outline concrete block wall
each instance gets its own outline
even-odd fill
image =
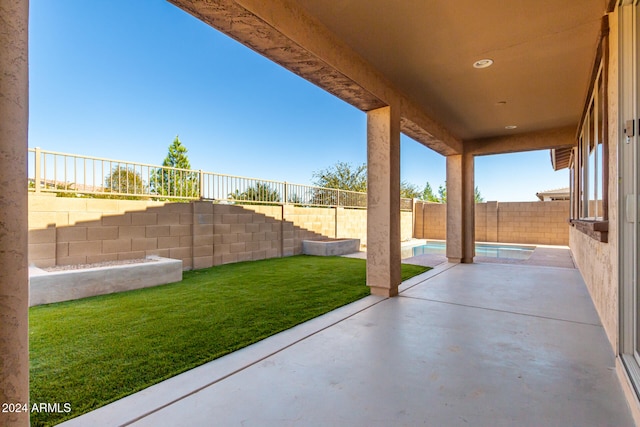
[[[414,237],[424,239],[435,239],[442,240],[446,239],[446,205],[437,203],[427,202],[416,202],[414,205]]]
[[[360,238],[361,248],[366,248],[367,238],[366,232],[367,222],[367,211],[363,209],[350,209],[338,208],[336,211],[338,228],[337,226],[337,232],[335,237],[342,238]]]
[[[302,253],[302,240],[332,237],[335,232],[324,234],[303,228],[283,216],[288,214],[291,219],[325,232],[336,225],[317,224],[324,220],[317,212],[324,211],[334,213],[333,209],[305,210],[299,207],[288,213],[289,206],[226,205],[207,202],[175,203],[103,199],[64,198],[49,194],[29,193],[29,263],[38,267],[79,264],[142,258],[153,255],[182,260],[184,269],[201,268],[227,263],[293,255]]]
[[[101,199],[62,198],[49,194],[36,195],[29,194],[29,263],[40,267],[101,262],[141,258],[152,255],[181,259],[186,268],[191,267],[191,231],[193,219],[191,208],[188,204],[176,204],[166,205],[161,202]]]
[[[195,202],[196,205],[206,205],[213,211],[213,222],[214,232],[212,245],[206,246],[212,248],[213,256],[213,265],[278,257],[283,253],[282,229],[281,220],[235,205],[215,205],[209,202]]]
[[[276,206],[244,205],[244,208],[264,215],[268,218],[276,219],[281,225],[280,231],[282,240],[280,250],[283,256],[288,256],[302,254],[302,241],[330,237],[334,237],[335,227],[333,223],[335,216],[333,209],[313,208],[298,207],[291,205]]]
[[[554,245],[569,245],[569,201],[550,201],[543,202],[500,203],[498,213],[498,236],[501,242],[516,243],[538,243]]]
[[[401,232],[401,236],[400,234],[401,241],[407,241],[413,239],[413,212],[409,211],[400,211]]]
[[[424,203],[413,203],[413,235],[417,238],[421,238],[424,233]]]
[[[308,230],[327,237],[335,237],[336,227],[336,209],[331,208],[309,207],[303,207],[291,205],[283,205],[283,214],[286,221],[289,221],[301,229]]]
[[[361,242],[361,247],[366,247],[367,235],[367,209],[323,208],[303,207],[291,205],[272,207],[244,205],[245,209],[252,209],[271,217],[284,218],[285,224],[290,223],[294,226],[294,254],[302,254],[302,240],[318,238],[318,235],[331,238],[358,238]],[[413,212],[403,212],[401,214],[401,240],[411,240],[413,233]],[[285,240],[290,237],[285,233]]]
[[[476,241],[481,241],[485,242],[489,240],[487,240],[486,226],[487,220],[487,207],[485,203],[480,203],[475,205],[475,237]]]
[[[498,206],[498,202],[494,201],[483,203],[482,204],[485,208],[485,221],[484,225],[485,229],[485,241],[490,242],[498,242],[499,236],[499,225]]]
[[[215,204],[211,202],[172,203],[131,200],[72,198],[57,197],[53,194],[41,194],[29,193],[29,263],[38,267],[79,264],[142,258],[153,255],[182,260],[184,269],[197,269],[226,263],[302,254],[302,240],[329,238],[360,238],[362,247],[366,247],[367,211],[363,209],[323,208],[309,208],[290,205],[278,206]],[[412,237],[414,225],[412,212],[401,212],[401,239],[408,240]]]
[[[569,245],[569,226],[567,220],[569,216],[569,201],[551,201],[549,202],[507,202],[503,203],[493,202],[480,203],[475,205],[475,225],[476,241],[560,245]],[[446,239],[446,205],[442,204],[417,202],[415,210],[415,230],[414,234],[415,238],[438,239]]]

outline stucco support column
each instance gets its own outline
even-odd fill
[[[447,212],[446,233],[446,256],[450,262],[472,263],[475,255],[475,225],[474,158],[472,154],[464,154],[447,156],[446,161]]]
[[[400,118],[397,110],[388,106],[367,112],[368,207],[367,214],[367,283],[373,295],[396,296],[401,279],[400,226]]]
[[[0,276],[0,403],[29,404],[28,305],[27,232],[28,228],[27,203],[27,162],[28,93],[28,0],[0,0],[0,189]],[[0,412],[0,426],[29,426],[29,413]]]

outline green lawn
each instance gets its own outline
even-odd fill
[[[32,413],[32,426],[51,425],[89,411],[216,358],[368,295],[370,290],[365,284],[365,261],[351,258],[297,256],[232,264],[184,273],[183,281],[175,284],[30,308],[30,359],[31,403],[50,402],[71,403],[71,414]],[[429,269],[421,266],[402,265],[403,280]]]

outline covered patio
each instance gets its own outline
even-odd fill
[[[367,241],[368,249],[367,280],[372,296],[66,423],[70,425],[448,425],[488,425],[627,426],[640,419],[637,390],[640,383],[640,310],[638,306],[638,187],[638,73],[640,6],[637,0],[530,0],[517,2],[436,0],[427,2],[272,0],[167,0],[179,8],[366,113],[368,182]],[[479,263],[474,250],[474,160],[476,156],[546,149],[574,151],[570,245],[577,268]],[[2,362],[1,396],[4,402],[29,402],[28,296],[26,159],[28,140],[28,0],[0,0],[0,118],[0,163],[2,190],[0,197],[0,358]],[[448,262],[408,283],[400,284],[400,133],[446,157],[446,256]],[[1,413],[0,420],[6,426],[29,426],[29,413]]]
[[[398,298],[371,296],[87,414],[61,424],[65,426],[254,425],[267,426],[306,425],[388,426],[392,425],[477,426],[634,426],[615,368],[615,359],[579,271],[573,268],[486,263],[464,264],[447,263],[402,284]]]

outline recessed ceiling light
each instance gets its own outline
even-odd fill
[[[515,129],[518,127],[515,125],[509,125],[504,127],[506,128],[504,129],[513,130],[511,129]]]
[[[483,59],[476,61],[473,65],[474,68],[478,68],[478,69],[482,68],[486,68],[492,65],[493,64],[493,60],[489,59]]]

